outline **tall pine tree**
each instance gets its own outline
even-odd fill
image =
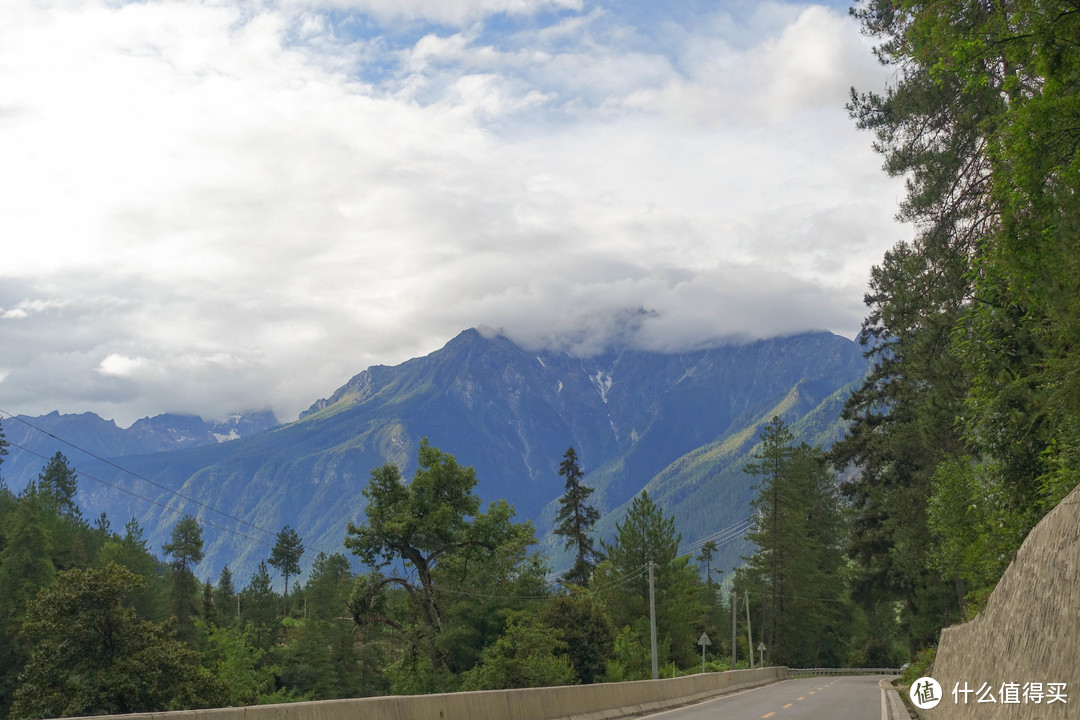
[[[564,549],[575,548],[575,563],[563,577],[566,582],[581,586],[587,586],[600,555],[595,548],[590,532],[600,515],[598,510],[587,503],[588,497],[595,491],[582,483],[583,473],[578,461],[576,452],[572,446],[565,453],[558,474],[565,478],[565,490],[560,499],[560,509],[556,519],[555,534],[565,538]]]
[[[287,524],[278,534],[268,563],[283,575],[285,585],[282,600],[282,609],[283,617],[287,612],[289,577],[300,573],[299,561],[305,551],[300,537],[297,532]]]
[[[180,622],[180,637],[188,642],[194,638],[194,619],[197,614],[197,596],[199,584],[194,575],[193,568],[204,557],[201,527],[195,517],[185,516],[175,525],[170,537],[170,542],[161,547],[165,553],[172,557],[173,577],[173,612]]]
[[[752,503],[758,514],[756,529],[747,536],[758,548],[739,576],[759,594],[758,601],[764,620],[761,638],[770,653],[770,662],[800,666],[830,666],[844,659],[845,649],[837,626],[843,622],[843,543],[842,518],[836,489],[823,453],[804,444],[795,447],[793,435],[780,418],[775,417],[762,429],[761,443],[744,471],[760,478],[757,497]]]

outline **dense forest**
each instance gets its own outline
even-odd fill
[[[681,537],[672,519],[642,491],[608,542],[594,542],[595,514],[572,449],[563,459],[558,533],[576,561],[561,583],[549,585],[532,529],[502,500],[481,508],[474,472],[445,451],[422,443],[417,472],[407,483],[393,464],[375,469],[367,486],[366,522],[343,528],[346,549],[364,569],[356,574],[348,554],[306,556],[299,533],[284,527],[257,572],[241,588],[226,567],[215,584],[196,580],[203,532],[196,518],[180,518],[163,548],[149,548],[136,521],[116,531],[109,518],[85,519],[76,503],[77,473],[59,453],[17,496],[0,483],[0,717],[33,718],[407,693],[616,681],[650,676],[647,567],[654,562],[661,675],[699,670],[699,633],[710,634],[709,669],[730,668],[730,613],[737,609],[739,663],[747,661],[746,616],[767,648],[765,662],[794,665],[894,666],[932,650],[941,628],[978,612],[1028,531],[1078,483],[1080,470],[1080,110],[1080,2],[893,2],[875,0],[853,10],[894,78],[885,93],[852,93],[849,109],[859,126],[873,132],[887,171],[908,181],[899,217],[916,228],[914,240],[897,244],[873,270],[861,337],[875,368],[846,405],[847,435],[828,451],[796,443],[779,418],[765,426],[748,472],[758,478],[753,556],[731,577],[716,577],[709,544],[695,557],[677,555]]]
[[[873,270],[861,340],[876,361],[872,374],[846,405],[849,434],[830,453],[834,466],[852,474],[842,489],[851,509],[852,596],[883,634],[867,649],[869,656],[890,657],[898,640],[911,652],[935,644],[941,627],[970,617],[981,608],[1022,540],[1039,519],[1077,485],[1080,454],[1080,356],[1076,353],[1080,320],[1080,6],[1078,2],[893,2],[874,0],[852,11],[877,44],[876,55],[893,70],[893,82],[884,94],[852,92],[850,110],[860,127],[873,132],[887,171],[908,181],[899,217],[916,228],[915,240],[896,245]],[[899,609],[900,626],[884,622]]]
[[[241,588],[226,566],[216,583],[198,581],[195,571],[202,557],[202,525],[192,516],[179,517],[158,558],[134,519],[117,532],[104,515],[89,523],[75,501],[79,476],[59,452],[18,496],[0,482],[1,706],[6,717],[35,718],[414,693],[645,679],[651,676],[648,563],[654,563],[659,665],[664,676],[700,671],[700,633],[716,638],[706,658],[710,670],[730,669],[730,605],[741,602],[762,626],[770,662],[843,664],[852,647],[838,627],[848,615],[843,594],[841,504],[821,451],[789,446],[791,435],[778,418],[765,429],[759,461],[746,469],[762,477],[761,510],[778,506],[771,496],[784,495],[778,521],[760,520],[756,537],[762,548],[731,594],[722,592],[711,563],[717,544],[707,542],[696,557],[677,556],[681,539],[674,522],[644,491],[636,497],[610,542],[595,543],[591,529],[598,518],[573,447],[564,456],[559,472],[566,482],[556,530],[577,561],[557,584],[544,580],[549,569],[534,549],[534,530],[503,500],[481,509],[474,470],[425,442],[419,448],[417,473],[406,482],[391,463],[373,470],[366,490],[366,522],[344,528],[345,547],[366,571],[356,574],[347,554],[305,556],[303,540],[293,528],[283,527],[258,570]],[[748,665],[747,637],[740,631],[735,650],[740,668]],[[784,608],[776,609],[777,588],[816,595],[781,596]],[[781,545],[800,549],[790,557],[766,553]],[[812,504],[813,513],[789,512],[795,502]],[[780,622],[797,609],[801,623]],[[785,573],[785,585],[771,582],[776,572]]]

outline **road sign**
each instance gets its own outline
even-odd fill
[[[702,673],[706,672],[705,671],[705,664],[706,660],[705,656],[706,652],[706,647],[712,644],[710,639],[705,632],[703,632],[697,643],[701,646],[702,650]]]
[[[759,653],[763,653],[766,651],[766,647],[762,641],[757,647],[757,649]]]

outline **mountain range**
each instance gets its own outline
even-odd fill
[[[117,458],[222,443],[269,429],[281,424],[271,410],[236,413],[221,421],[207,421],[197,416],[170,413],[139,419],[127,428],[121,428],[112,420],[106,420],[93,413],[69,414],[52,413],[35,417],[20,415],[7,419],[3,427],[8,442],[28,448],[31,452],[12,452],[2,465],[3,477],[13,489],[19,490],[30,480],[37,477],[44,461],[41,456],[50,457],[58,451],[81,461],[85,456],[75,448],[82,448],[102,457]]]
[[[569,564],[550,528],[564,484],[557,472],[565,449],[574,445],[602,516],[596,531],[608,539],[630,500],[644,487],[675,519],[685,545],[716,535],[746,519],[756,480],[742,473],[763,423],[780,414],[807,443],[829,445],[844,432],[839,409],[869,367],[857,343],[823,331],[675,353],[615,349],[586,358],[563,352],[525,349],[502,335],[470,329],[431,354],[393,366],[371,366],[285,426],[263,413],[222,433],[197,418],[167,415],[143,420],[124,431],[94,415],[51,415],[28,420],[110,462],[61,448],[81,474],[79,500],[89,518],[105,511],[116,525],[136,516],[156,550],[166,541],[180,511],[205,520],[206,556],[197,571],[212,581],[227,563],[243,580],[268,553],[276,532],[289,523],[304,539],[307,566],[318,551],[341,552],[346,523],[363,519],[363,489],[373,468],[393,461],[408,478],[415,470],[417,446],[423,437],[477,470],[477,492],[484,501],[505,498],[536,525],[542,548],[556,569]],[[714,567],[733,566],[749,549],[739,533],[723,546]],[[2,469],[13,487],[26,479],[26,463],[14,449]],[[17,422],[3,423],[9,439],[29,447],[51,439],[32,430],[23,438]]]

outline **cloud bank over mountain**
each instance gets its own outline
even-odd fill
[[[496,326],[522,344],[590,351],[614,341],[652,349],[693,348],[728,335],[761,337],[815,328],[855,334],[869,268],[906,231],[892,220],[901,185],[888,177],[843,108],[850,87],[879,88],[887,79],[842,6],[777,3],[612,3],[566,0],[124,2],[14,0],[0,26],[0,65],[9,81],[0,106],[0,207],[7,239],[0,264],[0,396],[10,412],[93,411],[122,423],[161,412],[191,412],[210,418],[267,405],[287,419],[361,368],[426,354],[467,326]]]

